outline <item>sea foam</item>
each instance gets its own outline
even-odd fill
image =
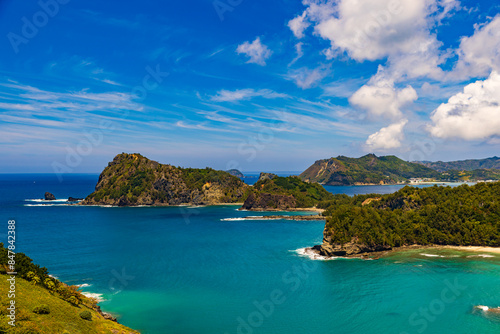
[[[83,295],[89,298],[92,298],[98,301],[98,302],[102,302],[104,301],[103,294],[95,293],[86,292],[82,292]]]
[[[297,254],[302,257],[306,257],[312,260],[319,260],[324,261],[337,259],[343,257],[328,257],[321,255],[314,251],[310,248],[299,248],[299,249],[291,251],[291,252],[295,252]]]
[[[466,257],[469,258],[480,257],[483,258],[492,258],[496,257],[494,255],[484,254],[480,254],[476,255],[471,255]]]
[[[45,207],[62,206],[70,206],[70,204],[24,204],[25,207]]]
[[[283,218],[271,218],[263,216],[248,216],[246,217],[228,218],[224,218],[219,220],[222,221],[236,221],[253,220],[279,220]]]
[[[26,199],[23,201],[28,202],[36,202],[51,203],[55,203],[60,202],[58,203],[64,202],[68,202],[68,199],[58,199],[54,200],[36,199]]]

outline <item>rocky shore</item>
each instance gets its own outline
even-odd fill
[[[239,218],[237,219],[248,220],[281,220],[302,221],[324,221],[326,217],[319,215],[268,215],[264,216],[252,216]]]
[[[380,245],[374,246],[370,246],[360,243],[358,239],[354,238],[350,242],[342,245],[340,244],[331,244],[328,240],[324,240],[322,244],[311,247],[311,250],[315,252],[319,255],[326,257],[358,257],[362,258],[369,257],[379,257],[382,253],[390,251],[394,248],[387,246]]]
[[[468,246],[435,245],[420,245],[416,244],[397,247],[383,246],[367,247],[366,245],[358,244],[353,242],[343,245],[332,245],[325,243],[308,248],[306,249],[324,258],[328,258],[345,257],[350,258],[377,259],[390,254],[398,252],[402,252],[414,250],[454,250],[463,252],[500,254],[500,248],[492,247]]]

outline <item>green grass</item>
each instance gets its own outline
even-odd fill
[[[33,284],[21,278],[17,278],[16,283],[16,304],[17,314],[15,327],[8,326],[7,310],[10,300],[7,296],[8,288],[7,275],[0,275],[0,302],[1,306],[0,315],[0,333],[34,333],[53,334],[69,333],[73,334],[110,333],[120,334],[129,333],[139,333],[124,326],[103,318],[98,312],[82,304],[78,306],[74,306],[41,286]],[[32,311],[43,303],[50,308],[50,314],[37,314]],[[80,317],[81,311],[89,311],[92,316],[92,321],[85,320]]]

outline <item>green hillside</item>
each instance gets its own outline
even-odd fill
[[[248,186],[237,177],[223,171],[214,170],[210,168],[200,169],[175,167],[170,165],[162,164],[148,159],[139,154],[129,154],[123,153],[116,156],[103,171],[100,176],[94,192],[88,196],[81,204],[86,205],[114,205],[123,206],[146,205],[171,205],[192,204],[196,205],[243,202],[246,197]]]
[[[407,162],[394,156],[386,156],[378,157],[372,153],[359,158],[351,158],[343,156],[317,161],[300,175],[301,179],[308,182],[317,182],[327,185],[344,185],[367,184],[392,184],[404,182],[411,178],[440,178],[440,173],[422,165],[414,163]]]
[[[344,195],[336,195],[332,201],[321,204],[328,209],[323,214],[328,216],[324,232],[324,242],[321,248],[325,254],[346,251],[346,244],[353,254],[362,250],[375,250],[414,244],[425,245],[463,245],[500,247],[500,182],[494,183],[482,183],[472,186],[463,185],[458,187],[433,187],[423,188],[405,187],[396,193],[388,195],[362,195],[351,197]]]
[[[415,162],[425,166],[433,169],[440,172],[445,172],[450,170],[465,171],[471,171],[481,169],[500,169],[500,158],[495,156],[490,158],[484,159],[471,159],[459,161],[455,161],[445,162],[441,161],[435,162],[426,161],[420,162]]]
[[[253,189],[243,205],[243,209],[278,209],[301,208],[309,208],[317,206],[320,202],[333,199],[334,195],[327,191],[319,183],[308,183],[303,181],[298,177],[294,176],[286,177],[280,177],[270,174],[262,173],[259,181],[253,185]]]
[[[134,334],[138,332],[105,318],[105,314],[100,311],[95,300],[85,297],[74,287],[69,286],[49,276],[46,268],[42,268],[32,263],[31,259],[22,253],[17,253],[15,258],[17,270],[15,299],[16,311],[16,318],[15,327],[8,324],[9,320],[7,308],[12,300],[7,296],[10,289],[7,272],[8,256],[7,250],[0,242],[0,333],[17,334],[73,334],[77,333],[84,334],[104,333],[117,334]]]

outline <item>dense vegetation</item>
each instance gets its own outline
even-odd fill
[[[10,288],[6,275],[9,271],[9,257],[8,250],[0,242],[0,333],[24,334],[61,333],[108,333],[123,334],[136,332],[115,322],[104,319],[97,306],[95,300],[86,297],[79,292],[75,286],[69,286],[50,276],[47,269],[33,263],[32,259],[22,253],[15,253],[16,287],[16,326],[14,327],[8,324],[8,312],[7,307],[11,304],[7,292]],[[82,319],[80,315],[83,311],[88,319],[90,313],[90,321]]]
[[[299,176],[304,180],[312,182],[318,182],[327,185],[379,184],[390,184],[406,182],[413,178],[422,179],[427,179],[437,181],[469,181],[492,180],[500,180],[500,169],[486,169],[486,167],[496,168],[500,166],[500,158],[493,158],[482,160],[468,160],[464,162],[436,163],[410,163],[393,156],[386,156],[378,157],[372,154],[368,154],[360,158],[350,158],[342,156],[325,160],[321,160],[317,161]],[[474,166],[485,166],[480,169],[476,168],[470,170],[445,168],[444,166],[457,168],[463,166],[470,168]]]
[[[304,180],[312,182],[317,182],[328,185],[376,184],[388,184],[400,182],[404,182],[411,178],[439,178],[440,174],[433,170],[422,165],[404,161],[394,156],[388,156],[378,157],[372,153],[359,158],[352,158],[341,156],[325,160],[321,160],[317,161],[299,176]]]
[[[442,187],[437,186],[425,188],[405,187],[396,193],[388,195],[361,195],[350,197],[343,195],[336,195],[334,199],[321,203],[321,207],[328,207],[324,214],[328,216],[324,234],[331,244],[344,244],[356,239],[359,243],[371,246],[377,245],[398,246],[414,244],[425,245],[431,244],[442,245],[468,245],[500,247],[500,182],[494,183],[480,183],[474,186]]]
[[[449,170],[441,174],[440,181],[469,181],[492,180],[500,180],[500,169],[476,169],[474,170],[466,170],[462,171],[456,170]]]
[[[320,202],[333,199],[334,195],[327,191],[318,183],[308,183],[303,181],[297,176],[282,177],[274,176],[275,177],[262,179],[254,184],[254,193],[258,195],[267,194],[274,195],[289,196],[293,197],[294,203],[292,207],[301,208],[307,208],[317,206]],[[269,203],[268,206],[272,208],[275,203]]]
[[[471,171],[479,169],[500,169],[500,158],[495,156],[490,158],[484,159],[473,159],[460,161],[442,162],[444,161],[432,162],[427,161],[419,162],[415,162],[425,166],[433,169],[440,172],[443,172],[451,170],[462,171]]]
[[[226,172],[214,170],[210,168],[201,169],[183,168],[166,165],[148,159],[138,154],[129,154],[123,153],[116,156],[101,173],[95,191],[84,200],[83,204],[105,204],[125,206],[134,205],[168,205],[191,204],[210,204],[242,202],[246,193],[246,185],[237,177],[233,176]]]

